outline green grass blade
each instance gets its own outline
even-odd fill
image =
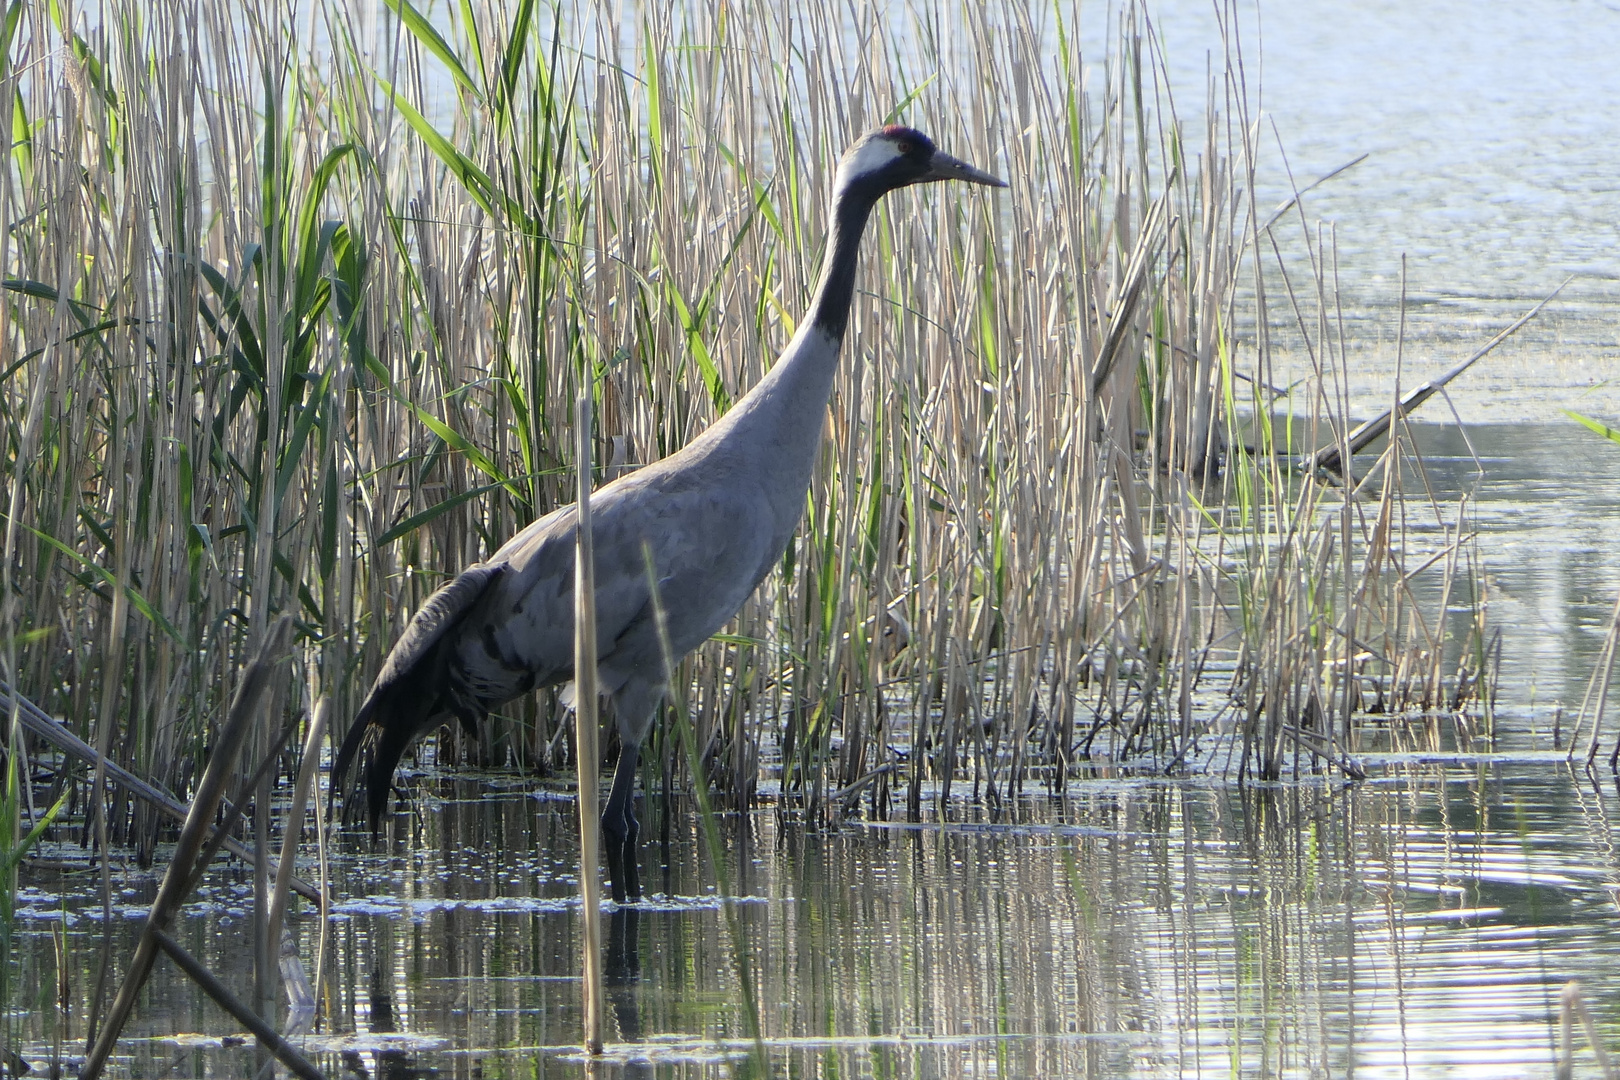
[[[452,173],[475,202],[488,213],[495,215],[494,203],[497,191],[494,181],[478,166],[451,143],[386,80],[377,74],[377,81],[407,122],[429,148]]]
[[[477,446],[419,405],[397,396],[397,400],[408,409],[449,448],[461,453],[478,469],[522,502],[524,497],[514,481],[510,478]]]
[[[670,276],[666,275],[665,280],[666,297],[677,316],[684,331],[687,347],[698,365],[701,376],[717,410],[722,414],[730,408],[731,400],[721,375],[702,337],[701,330],[701,318],[694,317]]]
[[[906,110],[931,84],[937,80],[939,72],[935,71],[904,96],[886,115],[883,121],[884,125],[896,123]]]
[[[299,216],[299,261],[297,276],[295,311],[301,311],[314,288],[314,283],[321,272],[339,222],[329,220],[322,223],[320,215],[326,192],[341,163],[355,151],[354,143],[344,143],[328,152],[311,175]]]
[[[309,402],[299,407],[291,435],[282,453],[276,481],[276,498],[278,503],[282,500],[301,459],[310,434],[323,412],[323,400],[330,384],[331,375],[329,371],[322,378]]]
[[[386,531],[374,541],[374,546],[380,546],[402,538],[436,519],[452,509],[497,489],[511,486],[501,481],[497,481],[452,495],[424,510],[407,518]]]
[[[18,523],[39,539],[80,565],[111,587],[118,588],[118,582],[115,574],[81,554],[55,537],[25,522]],[[124,585],[123,589],[132,606],[179,645],[185,645],[184,638],[180,631],[152,606],[146,598],[131,585]]]
[[[423,48],[440,61],[445,66],[456,83],[481,103],[485,100],[482,92],[453,49],[438,32],[427,18],[408,0],[383,0],[384,4],[398,15],[402,23]],[[472,32],[473,41],[478,41],[475,28]]]
[[[63,791],[56,802],[41,816],[34,826],[4,857],[3,873],[10,873],[44,835],[67,805],[73,791],[71,787]]]
[[[478,72],[481,81],[486,77],[486,60],[483,48],[483,42],[474,10],[469,0],[459,0],[459,8],[463,20],[467,42],[472,56],[474,69]],[[484,96],[480,94],[479,101],[484,100]]]
[[[497,112],[502,118],[503,124],[509,123],[525,53],[530,39],[530,29],[534,7],[534,0],[520,0],[502,62],[500,96],[497,106]]]
[[[1609,427],[1601,422],[1565,408],[1564,413],[1571,418],[1604,438],[1620,445],[1620,430]]]
[[[16,31],[21,19],[24,9],[24,0],[12,0],[6,11],[3,27],[0,31],[0,56],[9,59],[11,47],[16,38]]]

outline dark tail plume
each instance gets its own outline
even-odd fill
[[[362,708],[339,750],[332,768],[332,791],[343,790],[343,819],[350,822],[360,804],[364,803],[369,823],[375,833],[386,809],[395,771],[401,759],[417,738],[432,731],[449,718],[439,707],[435,695],[427,694],[410,703],[400,701],[401,694],[374,694]],[[351,783],[349,773],[352,767],[355,773]]]
[[[453,632],[505,567],[480,565],[468,569],[428,599],[392,650],[337,753],[331,772],[331,790],[344,790],[343,817],[349,821],[363,796],[374,833],[386,808],[394,771],[413,741],[437,728],[454,714],[474,730],[477,725],[467,706],[451,708],[452,693],[444,660]],[[352,766],[358,774],[351,787],[348,775]]]

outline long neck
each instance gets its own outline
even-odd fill
[[[831,235],[808,321],[830,337],[841,342],[846,328],[854,291],[860,246],[864,230],[877,196],[860,188],[843,191],[834,203]]]
[[[812,304],[789,345],[759,383],[687,449],[694,454],[717,453],[733,459],[732,476],[757,483],[774,511],[769,562],[779,557],[803,514],[806,493],[817,453],[854,291],[859,248],[864,228],[879,194],[858,189],[843,191],[834,203],[831,236]]]

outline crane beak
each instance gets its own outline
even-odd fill
[[[1004,181],[967,163],[942,152],[936,151],[931,160],[929,170],[915,181],[919,183],[950,180],[961,181],[989,187],[1003,188],[1008,186]]]

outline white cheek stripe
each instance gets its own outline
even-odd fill
[[[863,144],[844,163],[840,170],[841,180],[847,179],[879,170],[887,166],[900,156],[900,152],[894,141],[886,138],[877,138]]]

